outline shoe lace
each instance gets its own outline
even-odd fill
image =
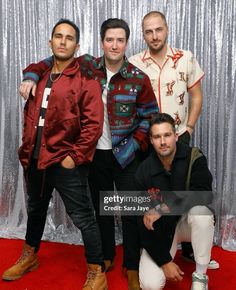
[[[193,282],[193,288],[191,289],[196,290],[205,290],[209,289],[207,287],[207,283],[204,281],[198,278],[194,281]]]
[[[30,251],[24,250],[22,253],[22,254],[18,260],[17,260],[15,264],[22,263],[20,262],[24,261],[24,259],[28,257],[31,253]]]
[[[96,274],[96,271],[90,270],[89,271],[87,275],[87,280],[85,284],[86,285],[88,285],[92,287],[95,282],[97,272]]]

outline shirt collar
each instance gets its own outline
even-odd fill
[[[173,62],[173,66],[175,66],[176,62],[183,56],[183,52],[180,50],[175,49],[171,48],[167,43],[167,50],[165,58],[165,61],[169,59],[171,59]],[[147,62],[151,64],[152,63],[156,61],[151,57],[149,48],[143,52],[142,59],[143,62]]]
[[[162,164],[155,151],[153,151],[151,155],[151,158],[152,162],[150,167],[151,169],[151,175],[154,176],[159,174],[165,171],[165,170]],[[184,159],[187,158],[191,151],[191,147],[190,147],[187,145],[177,142],[176,145],[176,151],[173,162],[176,160],[180,159]]]
[[[128,73],[127,69],[129,64],[128,60],[126,56],[124,56],[124,62],[121,67],[119,71],[118,72],[123,78],[127,78],[127,73]],[[105,72],[106,68],[105,65],[105,60],[103,55],[99,60],[98,63],[98,69],[103,69]]]
[[[80,65],[77,59],[74,58],[72,62],[63,70],[62,74],[65,75],[73,75],[80,69]],[[51,64],[45,71],[43,74],[44,75],[49,72],[51,72],[52,68]],[[53,66],[53,63],[52,64]]]
[[[150,54],[150,51],[151,50],[147,49],[143,52],[142,59],[144,61],[148,59],[152,59],[152,58]],[[168,45],[167,44],[167,49],[166,56],[164,57],[168,57],[174,54],[174,52],[172,48]]]

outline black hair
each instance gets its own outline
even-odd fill
[[[104,40],[106,31],[111,28],[121,28],[125,30],[126,36],[126,40],[128,40],[129,39],[130,31],[129,27],[127,23],[127,22],[122,19],[116,18],[110,18],[108,19],[102,23],[100,31],[101,40],[103,41]]]
[[[73,27],[76,33],[76,43],[79,43],[80,37],[80,31],[77,25],[72,21],[68,19],[65,19],[61,18],[54,26],[52,30],[51,37],[52,39],[54,34],[54,33],[57,26],[61,24],[65,24],[64,23],[69,25]]]
[[[170,115],[166,113],[159,113],[155,115],[150,122],[149,134],[151,137],[152,133],[151,131],[152,127],[153,126],[157,124],[168,123],[172,126],[172,127],[174,134],[176,131],[175,124],[175,120]]]

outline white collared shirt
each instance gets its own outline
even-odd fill
[[[108,118],[107,103],[107,95],[109,87],[109,84],[110,80],[115,73],[114,73],[110,71],[106,68],[107,76],[107,82],[105,87],[102,93],[102,98],[104,106],[104,114],[103,131],[102,135],[99,139],[97,144],[96,149],[105,150],[112,149],[112,144],[111,135],[110,126]]]
[[[167,51],[163,65],[160,67],[151,56],[149,50],[146,50],[129,58],[129,61],[143,71],[149,76],[159,107],[160,112],[164,112],[170,114],[175,120],[177,127],[177,131],[179,135],[183,134],[186,130],[189,112],[189,98],[188,89],[192,88],[197,83],[203,78],[204,74],[199,65],[196,59],[191,52],[174,48],[167,46]]]

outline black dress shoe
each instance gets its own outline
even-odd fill
[[[194,255],[195,254],[191,253],[182,252],[182,258],[188,262],[191,263],[195,263]]]

